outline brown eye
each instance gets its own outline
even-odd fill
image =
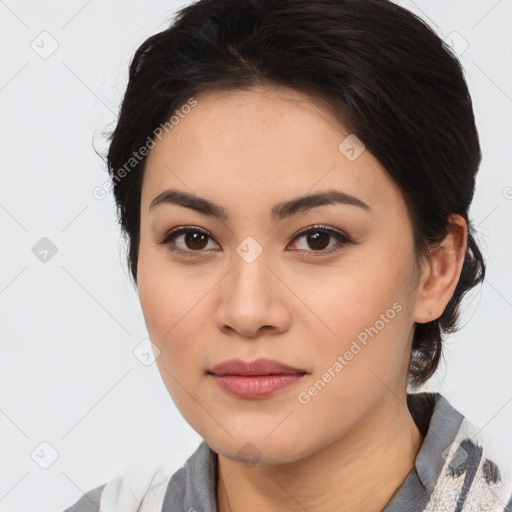
[[[340,250],[343,246],[354,243],[350,238],[342,233],[323,226],[314,226],[305,230],[304,230],[295,237],[295,240],[305,239],[301,246],[301,244],[297,244],[299,250],[311,253],[319,253],[318,256],[327,255]],[[335,243],[330,245],[333,238]]]
[[[184,234],[184,242],[188,249],[196,250],[200,249],[204,249],[207,244],[207,236],[201,233],[191,231]]]
[[[314,249],[322,250],[326,248],[329,244],[330,238],[332,236],[324,232],[317,231],[315,232],[311,232],[308,234],[306,239],[309,246]]]
[[[181,227],[181,228],[173,230],[166,234],[163,240],[159,241],[158,243],[166,246],[170,250],[175,252],[184,253],[188,255],[196,255],[195,252],[199,255],[204,252],[204,249],[208,247],[208,243],[211,238],[207,233],[200,229],[192,227]]]
[[[337,251],[349,244],[356,244],[350,238],[341,232],[322,226],[314,226],[304,230],[293,239],[298,240],[304,239],[304,242],[296,244],[301,252],[309,253],[316,256],[323,256],[328,255]],[[214,244],[213,250],[219,249],[218,245],[214,242],[212,237],[206,232],[201,229],[190,226],[185,226],[170,231],[165,235],[164,239],[156,243],[165,245],[168,250],[188,256],[201,256],[209,252],[207,249],[213,249],[207,246],[211,239]]]

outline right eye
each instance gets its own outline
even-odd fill
[[[201,254],[193,254],[196,253],[203,253],[208,244],[208,238],[213,240],[207,232],[199,228],[192,226],[184,226],[182,227],[173,229],[167,233],[162,240],[156,243],[165,245],[168,250],[190,256],[198,256]],[[180,243],[182,247],[177,246]]]

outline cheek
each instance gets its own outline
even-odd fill
[[[144,273],[144,277],[138,285],[138,294],[146,325],[149,333],[155,342],[161,342],[164,334],[173,324],[173,312],[175,310],[172,297],[176,295],[167,293],[165,283],[154,276],[149,276]]]
[[[350,265],[346,272],[338,272],[336,276],[326,276],[321,285],[315,288],[308,303],[313,311],[318,312],[323,342],[318,344],[314,349],[323,365],[319,372],[329,368],[339,355],[344,356],[347,363],[343,373],[348,377],[359,379],[356,372],[364,367],[367,371],[363,372],[366,378],[370,368],[383,373],[387,380],[399,374],[408,360],[407,354],[410,328],[410,302],[412,298],[409,287],[412,270],[411,263],[404,257],[401,261],[388,250],[384,252],[392,256],[381,256],[383,252],[372,251],[362,257],[358,264]],[[312,339],[318,337],[318,333],[312,333]]]
[[[156,360],[165,379],[165,369],[181,381],[191,375],[197,374],[202,348],[198,334],[202,332],[204,323],[208,320],[209,316],[204,309],[206,302],[202,300],[210,287],[205,281],[195,283],[186,272],[179,273],[161,272],[146,273],[138,288],[139,298],[144,317],[147,330],[152,341],[160,349],[160,357]]]
[[[392,267],[382,261],[352,266],[346,272],[339,272],[335,275],[327,276],[320,284],[317,280],[315,287],[310,289],[307,302],[319,313],[319,317],[334,331],[336,336],[354,335],[353,329],[358,327],[362,328],[374,323],[398,300],[401,304],[405,300],[407,292],[406,286],[408,270],[402,265]]]
[[[377,407],[393,389],[397,394],[401,388],[408,367],[409,349],[410,314],[407,302],[407,270],[400,266],[391,272],[388,266],[386,272],[377,265],[366,267],[366,272],[351,272],[350,277],[339,279],[337,286],[329,285],[322,294],[315,294],[315,304],[310,308],[320,312],[319,316],[329,328],[322,329],[327,334],[320,337],[312,333],[311,340],[317,339],[317,343],[312,347],[315,363],[315,373],[300,390],[303,394],[298,398],[310,402],[304,412],[318,418],[336,418],[339,424],[350,424],[366,413],[366,408]]]
[[[141,247],[138,266],[138,295],[148,331],[157,340],[163,342],[168,338],[172,338],[175,332],[181,328],[182,319],[186,322],[190,312],[198,301],[201,295],[205,293],[207,289],[205,284],[195,280],[188,271],[174,267],[169,263],[167,255],[161,250],[153,250]]]
[[[194,421],[196,412],[188,394],[194,392],[196,384],[195,380],[203,369],[198,367],[201,360],[200,353],[201,349],[194,337],[194,332],[197,338],[197,327],[195,320],[199,312],[188,303],[192,301],[182,297],[177,288],[176,280],[172,279],[172,288],[169,279],[155,276],[147,276],[139,287],[139,298],[143,312],[147,330],[150,338],[160,351],[159,356],[156,360],[158,369],[166,388],[175,404],[188,421]]]

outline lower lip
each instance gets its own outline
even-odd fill
[[[254,376],[226,375],[220,376],[211,374],[215,381],[221,388],[238,397],[251,398],[255,398],[266,397],[271,395],[298,382],[305,374],[283,374]]]

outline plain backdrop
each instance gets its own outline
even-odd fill
[[[106,182],[108,174],[94,149],[105,150],[104,133],[112,130],[126,83],[129,63],[135,50],[147,37],[165,28],[177,8],[189,2],[154,0],[150,2],[111,0],[26,1],[0,0],[1,55],[0,59],[1,151],[0,223],[2,228],[0,287],[0,511],[61,511],[88,490],[115,477],[127,467],[151,467],[164,462],[178,470],[202,440],[182,418],[167,394],[155,364],[147,366],[139,360],[147,335],[135,288],[129,282],[112,194],[97,200],[92,191]],[[512,345],[510,333],[512,306],[512,171],[512,0],[406,0],[398,2],[424,19],[460,56],[473,100],[483,154],[471,216],[489,268],[486,282],[466,299],[461,331],[447,339],[443,366],[426,388],[442,392],[463,414],[489,432],[512,454]]]

